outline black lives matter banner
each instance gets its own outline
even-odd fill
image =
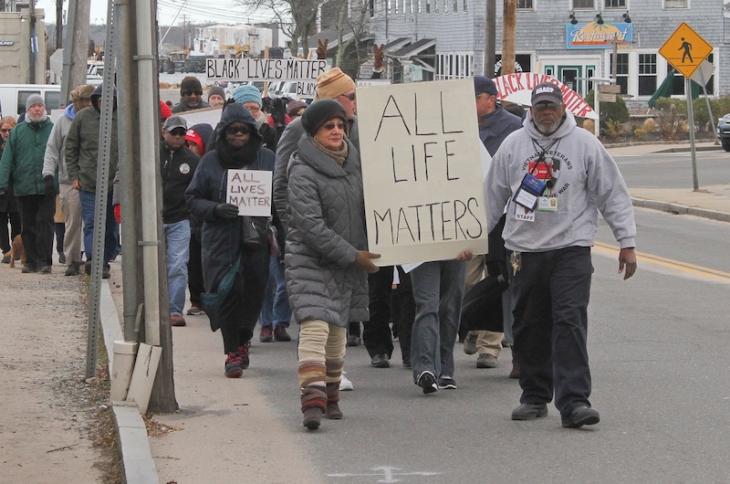
[[[254,81],[316,81],[317,77],[330,68],[326,60],[283,59],[232,58],[230,59],[207,59],[206,71],[208,80]]]
[[[486,216],[483,177],[473,85],[472,80],[453,80],[358,88],[358,120],[369,249],[382,255],[376,262],[380,266],[452,259],[465,248],[482,255],[487,249]]]

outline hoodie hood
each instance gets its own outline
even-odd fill
[[[227,127],[235,122],[240,122],[249,127],[251,133],[251,137],[261,139],[261,137],[258,131],[256,122],[248,110],[245,109],[242,105],[235,103],[228,103],[224,108],[221,119],[216,128],[216,144],[224,138],[224,134]]]
[[[197,133],[201,138],[205,146],[206,152],[214,147],[212,146],[208,146],[212,136],[213,132],[213,128],[209,124],[205,123],[200,123],[192,126],[188,129]]]
[[[64,114],[69,120],[73,120],[75,118],[76,112],[73,104],[69,104],[64,110]]]
[[[537,141],[541,144],[562,138],[572,132],[577,126],[574,115],[570,112],[566,110],[564,121],[555,132],[547,136],[544,135],[538,131],[533,121],[531,112],[529,109],[523,122],[524,128],[531,138]]]

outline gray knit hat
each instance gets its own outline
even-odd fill
[[[31,94],[27,99],[25,104],[26,108],[26,110],[29,110],[31,106],[40,104],[41,105],[45,106],[45,103],[43,97],[39,94]]]

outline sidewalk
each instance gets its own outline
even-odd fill
[[[63,266],[54,265],[52,275],[21,274],[20,264],[11,269],[6,263],[0,267],[0,285],[2,297],[2,336],[0,346],[0,481],[7,483],[40,483],[57,482],[82,483],[107,482],[105,458],[93,445],[98,424],[99,398],[92,385],[83,383],[86,339],[86,312],[78,277],[63,277]]]
[[[630,193],[635,206],[675,213],[692,215],[730,223],[730,185],[719,185],[703,186],[697,192],[687,188],[652,188],[630,187]],[[689,149],[688,144],[652,144],[648,145],[625,146],[608,149],[613,156],[638,155],[667,152],[667,150],[674,150]],[[715,146],[710,142],[697,143],[698,148],[710,148]],[[728,170],[730,170],[730,152],[728,158]]]

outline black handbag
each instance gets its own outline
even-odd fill
[[[202,306],[208,317],[212,331],[215,331],[221,327],[226,315],[230,300],[229,296],[237,282],[240,270],[241,260],[240,255],[223,277],[218,285],[215,292],[203,292],[200,297]]]

